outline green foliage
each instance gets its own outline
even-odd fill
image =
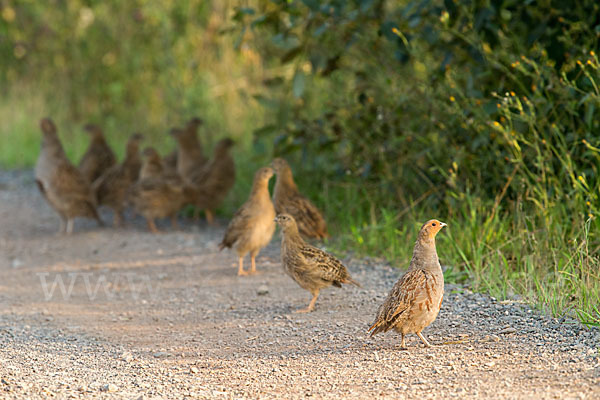
[[[244,147],[250,142],[250,127],[262,124],[263,112],[249,101],[238,89],[261,79],[260,59],[250,52],[239,52],[234,49],[232,38],[221,33],[220,28],[230,15],[230,8],[219,1],[190,0],[158,2],[109,0],[105,1],[52,0],[40,2],[4,2],[0,4],[0,87],[4,88],[0,114],[5,118],[0,126],[0,166],[27,166],[35,160],[39,138],[38,120],[48,114],[55,119],[69,155],[76,161],[85,149],[87,137],[80,128],[87,122],[97,122],[105,129],[108,139],[121,155],[127,137],[136,130],[146,134],[148,144],[156,145],[164,154],[174,146],[167,134],[169,128],[197,115],[205,120],[205,142],[210,145],[223,135],[236,136]]]

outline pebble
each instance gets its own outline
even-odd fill
[[[118,387],[114,384],[110,383],[111,384],[106,384],[102,386],[101,390],[105,392],[114,392],[118,391]]]
[[[497,332],[500,334],[509,334],[517,332],[517,329],[513,327],[507,327]]]
[[[261,295],[265,295],[269,293],[269,289],[268,286],[264,285],[260,285],[257,290],[257,294],[263,296]]]

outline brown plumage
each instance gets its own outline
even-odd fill
[[[196,174],[207,164],[208,160],[205,155],[201,141],[199,140],[197,131],[199,126],[202,124],[202,120],[198,118],[194,118],[188,122],[185,129],[174,128],[171,131],[172,136],[176,139],[178,144],[177,155],[177,172],[185,179],[190,180],[192,176]]]
[[[115,165],[109,169],[93,183],[92,187],[99,205],[104,205],[110,207],[114,212],[114,226],[120,226],[123,221],[123,211],[126,205],[125,202],[127,191],[130,187],[138,178],[141,167],[141,159],[139,153],[139,145],[143,138],[142,134],[132,134],[129,139],[126,148],[126,156],[122,163]]]
[[[154,178],[161,177],[165,170],[163,161],[157,151],[152,147],[146,147],[142,153],[144,160],[141,167],[138,179],[141,180],[150,178]]]
[[[88,183],[77,168],[70,163],[65,154],[61,143],[57,135],[56,127],[50,118],[44,118],[40,123],[43,134],[41,146],[41,151],[36,164],[35,171],[36,182],[41,192],[49,203],[57,212],[61,218],[61,225],[60,232],[72,233],[74,218],[79,217],[95,218],[101,226],[102,224],[96,209],[96,204]]]
[[[354,281],[341,261],[326,252],[306,243],[300,235],[294,218],[289,214],[278,214],[275,220],[282,229],[282,240],[281,249],[282,265],[286,273],[303,288],[311,292],[313,297],[308,307],[296,312],[309,312],[313,310],[321,289],[334,285],[339,288],[344,284],[353,284],[360,287],[358,282]]]
[[[81,173],[87,181],[91,184],[107,170],[116,163],[116,158],[112,150],[107,143],[102,130],[97,125],[89,124],[83,128],[90,134],[90,143],[87,150],[81,159],[78,167]]]
[[[249,251],[251,258],[251,268],[250,273],[256,273],[255,258],[259,251],[269,243],[275,230],[275,211],[270,196],[268,185],[270,179],[274,173],[272,168],[265,167],[258,170],[255,175],[251,193],[248,200],[237,211],[230,222],[227,230],[222,241],[219,246],[219,251],[226,247],[235,249],[239,257],[239,262],[238,275],[246,275],[249,273],[243,270],[243,258]]]
[[[321,214],[314,204],[300,193],[294,181],[292,172],[288,163],[283,158],[276,158],[272,164],[277,176],[273,197],[273,202],[277,213],[287,213],[293,216],[296,221],[299,230],[302,235],[309,238],[316,238],[321,239],[329,236],[326,223]]]
[[[214,225],[214,214],[216,209],[223,201],[235,183],[235,163],[230,153],[230,149],[234,143],[231,139],[226,138],[219,141],[216,145],[214,152],[213,159],[203,168],[195,174],[190,177],[189,181],[195,189],[197,189],[194,205],[200,209],[205,211],[208,223]]]
[[[434,219],[427,222],[422,226],[417,239],[408,271],[396,283],[379,309],[375,320],[369,329],[372,336],[380,332],[386,332],[393,329],[402,335],[401,347],[405,349],[405,334],[410,333],[416,333],[426,346],[431,346],[421,333],[423,329],[432,323],[436,318],[441,307],[444,291],[444,283],[443,274],[436,251],[435,236],[446,224]]]
[[[177,170],[177,150],[173,150],[172,152],[163,157],[162,161],[164,168],[175,171]]]
[[[140,178],[134,185],[130,187],[127,193],[127,199],[137,212],[143,216],[147,221],[149,229],[154,233],[158,232],[155,222],[155,218],[164,218],[169,217],[175,229],[177,225],[176,215],[179,210],[190,201],[194,193],[193,189],[184,185],[182,180],[177,177],[170,176],[162,170],[161,160],[159,155],[151,147],[144,150],[144,162],[140,174]]]

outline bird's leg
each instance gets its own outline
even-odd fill
[[[307,308],[298,310],[297,309],[296,313],[306,313],[310,312],[314,310],[317,299],[319,295],[319,290],[315,290],[312,294],[313,294],[313,297]]]
[[[210,226],[214,226],[214,213],[212,210],[206,209],[205,211],[206,219],[208,223]]]
[[[406,349],[407,347],[406,348],[405,338],[405,334],[403,333],[401,333],[401,347],[402,349]]]
[[[243,258],[241,255],[239,258],[238,275],[239,276],[244,276],[248,275],[248,272],[244,270],[243,265]]]
[[[253,252],[252,254],[251,252],[251,268],[250,273],[253,274],[258,274],[258,272],[256,269],[256,265],[255,258],[257,254]]]
[[[421,333],[422,332],[416,332],[416,333],[423,342],[426,348],[427,347],[433,347],[430,344]]]
[[[149,230],[153,233],[159,233],[159,231],[156,226],[153,218],[147,218],[147,222]]]
[[[114,214],[113,223],[115,227],[119,227],[122,226],[124,217],[123,216],[122,211],[115,211]]]
[[[59,231],[60,234],[62,234],[66,233],[66,229],[67,225],[66,218],[62,218],[61,216]]]
[[[67,221],[66,228],[66,234],[70,235],[70,233],[71,235],[73,230],[74,224],[74,220],[73,218],[69,218]]]

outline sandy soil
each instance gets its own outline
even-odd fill
[[[378,307],[400,273],[378,260],[345,259],[347,266],[364,287],[325,290],[312,314],[294,314],[293,310],[306,306],[311,296],[283,274],[279,261],[279,241],[277,237],[257,260],[261,275],[237,278],[235,254],[216,251],[227,221],[214,228],[183,221],[181,231],[171,231],[164,222],[165,234],[148,234],[142,221],[134,219],[126,229],[97,228],[92,221],[77,221],[74,236],[57,236],[58,218],[36,191],[30,172],[1,172],[0,185],[0,398],[305,398],[463,398],[600,399],[600,333],[568,319],[561,321],[539,314],[522,304],[497,300],[450,285],[438,320],[426,330],[426,336],[439,346],[424,349],[417,337],[409,337],[409,351],[399,350],[399,336],[390,334],[367,338],[366,330]],[[109,212],[103,213],[105,221],[112,220]],[[438,246],[445,245],[442,233]]]

